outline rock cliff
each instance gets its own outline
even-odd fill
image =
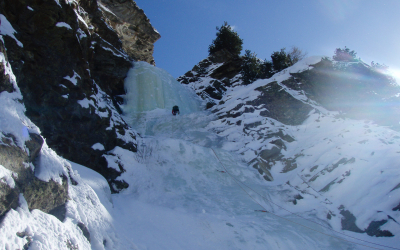
[[[106,17],[106,21],[116,32],[122,43],[122,47],[130,57],[137,61],[145,61],[151,64],[155,65],[153,57],[154,43],[160,38],[160,34],[152,27],[149,20],[144,13],[142,9],[138,8],[135,2],[123,0],[102,0],[98,2],[104,17]]]
[[[17,246],[27,249],[32,245],[34,234],[43,227],[57,234],[48,247],[55,248],[54,240],[58,241],[60,249],[90,249],[90,243],[99,246],[118,247],[118,243],[107,235],[114,234],[109,214],[104,214],[105,201],[100,202],[96,194],[73,170],[67,159],[93,169],[105,177],[108,182],[109,188],[102,183],[104,192],[118,192],[129,185],[122,178],[117,179],[129,166],[129,162],[122,163],[114,149],[136,152],[136,134],[122,119],[120,106],[123,101],[121,96],[125,94],[124,79],[134,60],[140,60],[155,64],[153,57],[153,44],[160,36],[141,9],[133,1],[93,0],[0,0],[0,101],[2,108],[0,112],[0,218],[2,239],[13,239],[11,243],[0,239],[0,248],[10,249]],[[106,227],[99,227],[99,223]]]
[[[127,125],[120,116],[121,111],[119,106],[123,101],[121,96],[125,93],[124,80],[133,60],[142,60],[154,64],[153,54],[153,43],[161,37],[152,26],[143,11],[132,1],[102,0],[58,1],[32,0],[28,1],[0,0],[0,13],[4,19],[2,27],[6,27],[6,22],[14,31],[10,33],[2,32],[4,42],[8,58],[22,94],[27,116],[39,127],[49,147],[65,158],[91,168],[105,176],[115,193],[128,185],[124,180],[115,180],[126,168],[120,164],[115,168],[115,162],[108,163],[107,156],[113,153],[107,153],[116,147],[136,151],[136,135]],[[2,84],[5,91],[10,88],[7,84]],[[96,144],[102,147],[91,147]]]
[[[44,141],[38,132],[38,128],[28,120],[22,112],[24,110],[21,95],[10,66],[8,60],[7,54],[2,41],[0,39],[0,71],[2,74],[2,78],[0,82],[0,87],[3,91],[0,94],[0,101],[3,106],[0,122],[2,128],[0,136],[0,212],[0,222],[10,209],[16,209],[19,205],[19,195],[23,193],[29,209],[38,209],[47,213],[51,213],[58,216],[62,220],[62,214],[65,214],[64,204],[68,199],[68,181],[66,173],[61,173],[61,177],[59,182],[52,179],[45,181],[34,175],[40,171],[40,160],[45,157],[41,151]],[[61,215],[56,212],[61,210]]]

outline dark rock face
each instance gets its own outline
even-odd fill
[[[261,94],[256,100],[245,103],[254,106],[264,105],[267,110],[260,112],[260,115],[273,118],[285,124],[292,125],[299,125],[308,117],[308,113],[313,109],[309,106],[300,101],[294,98],[275,82],[273,82],[265,86],[257,89],[255,89],[261,92]]]
[[[274,145],[271,149],[267,149],[263,150],[259,153],[259,156],[263,159],[267,161],[275,161],[280,159],[281,157],[280,153],[281,149],[275,146]]]
[[[355,161],[355,157],[354,159],[353,157],[349,159],[345,158],[340,159],[338,162],[331,164],[333,165],[327,166],[325,167],[314,175],[309,179],[309,182],[312,182],[316,180],[319,176],[323,175],[327,172],[331,172],[342,164],[344,165],[354,163]],[[328,191],[330,186],[337,182],[336,181],[336,180],[333,181],[319,191]]]
[[[0,182],[0,218],[6,214],[11,209],[16,209],[19,205],[19,194],[22,193],[28,204],[29,209],[38,209],[44,212],[48,212],[56,207],[64,204],[68,199],[68,184],[67,177],[63,176],[63,181],[61,185],[52,180],[48,182],[42,181],[37,178],[32,170],[28,165],[28,163],[32,163],[37,156],[43,144],[43,139],[38,135],[31,134],[31,140],[26,142],[26,147],[30,149],[30,153],[29,155],[22,149],[16,146],[17,142],[15,138],[11,134],[2,138],[2,143],[0,146],[0,165],[13,172],[14,173],[13,178],[15,185],[13,188],[2,182]]]
[[[81,222],[80,221],[77,225],[81,230],[86,239],[90,242],[90,233],[86,226],[86,225]]]
[[[350,211],[346,210],[342,210],[340,213],[343,217],[341,221],[343,231],[344,230],[352,231],[354,232],[363,233],[364,231],[357,227],[356,223],[355,225],[356,218]]]
[[[19,205],[19,196],[21,192],[28,204],[29,209],[38,209],[44,212],[48,212],[57,207],[63,206],[69,198],[68,195],[68,182],[67,177],[63,176],[63,180],[61,185],[53,180],[46,182],[38,179],[29,164],[33,164],[40,152],[44,141],[40,135],[32,133],[28,133],[30,139],[25,142],[25,146],[27,150],[18,146],[18,141],[15,135],[1,132],[0,154],[0,165],[13,174],[7,178],[12,178],[12,180],[4,181],[3,179],[0,183],[0,221],[10,209],[16,209]],[[0,41],[0,51],[4,54],[6,61],[0,64],[0,69],[2,69],[0,80],[0,93],[4,91],[11,93],[15,91],[14,86],[10,80],[10,75],[6,74],[5,68],[8,63],[8,57],[2,41]]]
[[[127,54],[137,61],[145,61],[151,64],[155,65],[153,57],[154,44],[161,36],[152,26],[149,20],[144,13],[143,10],[138,7],[135,2],[122,0],[99,0],[100,6],[105,17],[107,17],[107,23],[115,30],[122,42],[122,47]],[[102,8],[102,5],[113,12],[115,15]]]
[[[194,87],[197,94],[208,101],[207,108],[211,108],[221,100],[228,87],[238,83],[240,81],[236,76],[241,72],[242,58],[233,56],[232,54],[225,50],[221,50],[211,55],[207,58],[203,60],[193,67],[192,70],[179,77],[177,80],[183,84],[200,83],[199,87]],[[207,87],[202,86],[202,78],[207,76],[213,79]]]
[[[18,46],[15,40],[8,36],[4,36],[5,45],[9,59],[23,97],[27,115],[40,129],[49,147],[65,158],[91,168],[102,174],[110,182],[113,193],[119,191],[113,187],[126,187],[123,181],[114,181],[122,172],[109,167],[104,155],[117,146],[136,152],[136,135],[121,118],[119,106],[123,101],[120,95],[124,95],[124,79],[128,71],[132,66],[131,62],[132,58],[153,63],[152,52],[152,45],[160,36],[152,27],[144,13],[131,1],[119,1],[105,0],[101,3],[96,0],[83,0],[71,3],[60,1],[61,8],[56,1],[34,0],[0,0],[0,11],[12,25],[16,32],[15,36],[24,46]],[[12,91],[12,86],[3,78],[2,90]],[[95,150],[90,147],[98,142],[104,146],[104,150]],[[107,8],[117,12],[112,15]],[[143,44],[132,47],[132,43]]]
[[[241,68],[243,60],[240,58],[234,58],[231,60],[227,61],[222,65],[213,71],[211,75],[210,76],[214,78],[219,80],[223,80],[225,78],[231,79],[238,74],[241,70]]]
[[[217,80],[213,80],[209,83],[212,83],[212,85],[207,86],[205,90],[203,91],[206,93],[212,98],[217,100],[221,100],[222,99],[222,95],[227,89],[225,88],[223,83]]]
[[[359,233],[366,233],[370,236],[383,237],[392,237],[394,236],[390,231],[386,230],[381,230],[380,227],[386,223],[388,222],[388,220],[374,221],[373,220],[365,230],[361,230],[355,223],[356,222],[356,218],[350,211],[346,210],[343,209],[340,213],[343,217],[341,221],[342,227],[342,229]]]
[[[369,225],[367,229],[365,231],[369,236],[384,237],[392,237],[394,236],[390,231],[386,230],[381,230],[380,227],[381,226],[388,222],[388,220],[383,220],[379,221],[372,221]]]
[[[266,181],[273,181],[274,179],[271,173],[270,174],[271,167],[269,163],[265,161],[261,158],[255,158],[254,160],[249,163],[254,163],[253,166],[253,168],[257,169],[258,171],[263,177]]]
[[[226,49],[222,49],[220,50],[215,52],[210,55],[210,60],[214,63],[223,63],[228,62],[235,58],[236,60],[238,57],[234,55],[227,50]]]

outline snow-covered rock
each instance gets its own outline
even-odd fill
[[[276,196],[288,210],[311,209],[306,204],[318,203],[314,208],[318,211],[320,218],[333,225],[340,224],[342,229],[378,236],[390,236],[400,233],[395,225],[399,219],[398,208],[400,203],[399,192],[400,175],[395,171],[400,135],[397,131],[399,122],[397,108],[400,102],[395,94],[400,92],[399,88],[392,84],[391,79],[363,63],[344,64],[320,57],[309,57],[267,79],[260,79],[247,86],[241,86],[240,63],[232,71],[232,64],[239,59],[225,58],[217,62],[213,62],[213,54],[178,79],[181,83],[189,85],[195,92],[209,103],[209,108],[218,118],[207,126],[209,130],[214,131],[226,139],[223,148],[243,155],[244,159],[277,189]]]

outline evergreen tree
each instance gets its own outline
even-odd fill
[[[246,85],[250,84],[256,80],[257,79],[261,77],[262,69],[262,65],[260,60],[256,57],[257,55],[249,50],[245,50],[245,54],[243,57],[243,62],[241,72],[243,84]]]
[[[351,51],[350,49],[345,46],[345,48],[344,49],[338,48],[335,50],[333,58],[335,61],[352,62],[357,62],[356,54],[358,54],[353,50]]]
[[[282,51],[276,51],[272,53],[271,57],[274,70],[276,72],[282,71],[284,69],[290,66],[291,66],[291,60],[289,55],[285,52],[285,48],[284,48],[280,50]]]
[[[217,37],[212,42],[208,49],[210,55],[222,49],[225,49],[234,55],[239,56],[241,52],[242,48],[243,41],[239,36],[225,20],[224,25],[220,27],[216,27],[217,31],[216,35]]]
[[[260,77],[265,79],[269,78],[274,75],[273,63],[272,62],[265,59],[263,63],[261,65],[261,73]]]

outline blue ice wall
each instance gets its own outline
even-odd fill
[[[129,71],[126,79],[125,80],[125,88],[127,93],[125,97],[125,103],[123,109],[125,114],[135,114],[150,111],[157,109],[163,109],[171,111],[174,105],[178,105],[180,109],[181,114],[186,114],[195,112],[200,110],[200,99],[188,87],[183,85],[178,82],[166,71],[151,65],[145,62],[135,62],[133,68]]]

